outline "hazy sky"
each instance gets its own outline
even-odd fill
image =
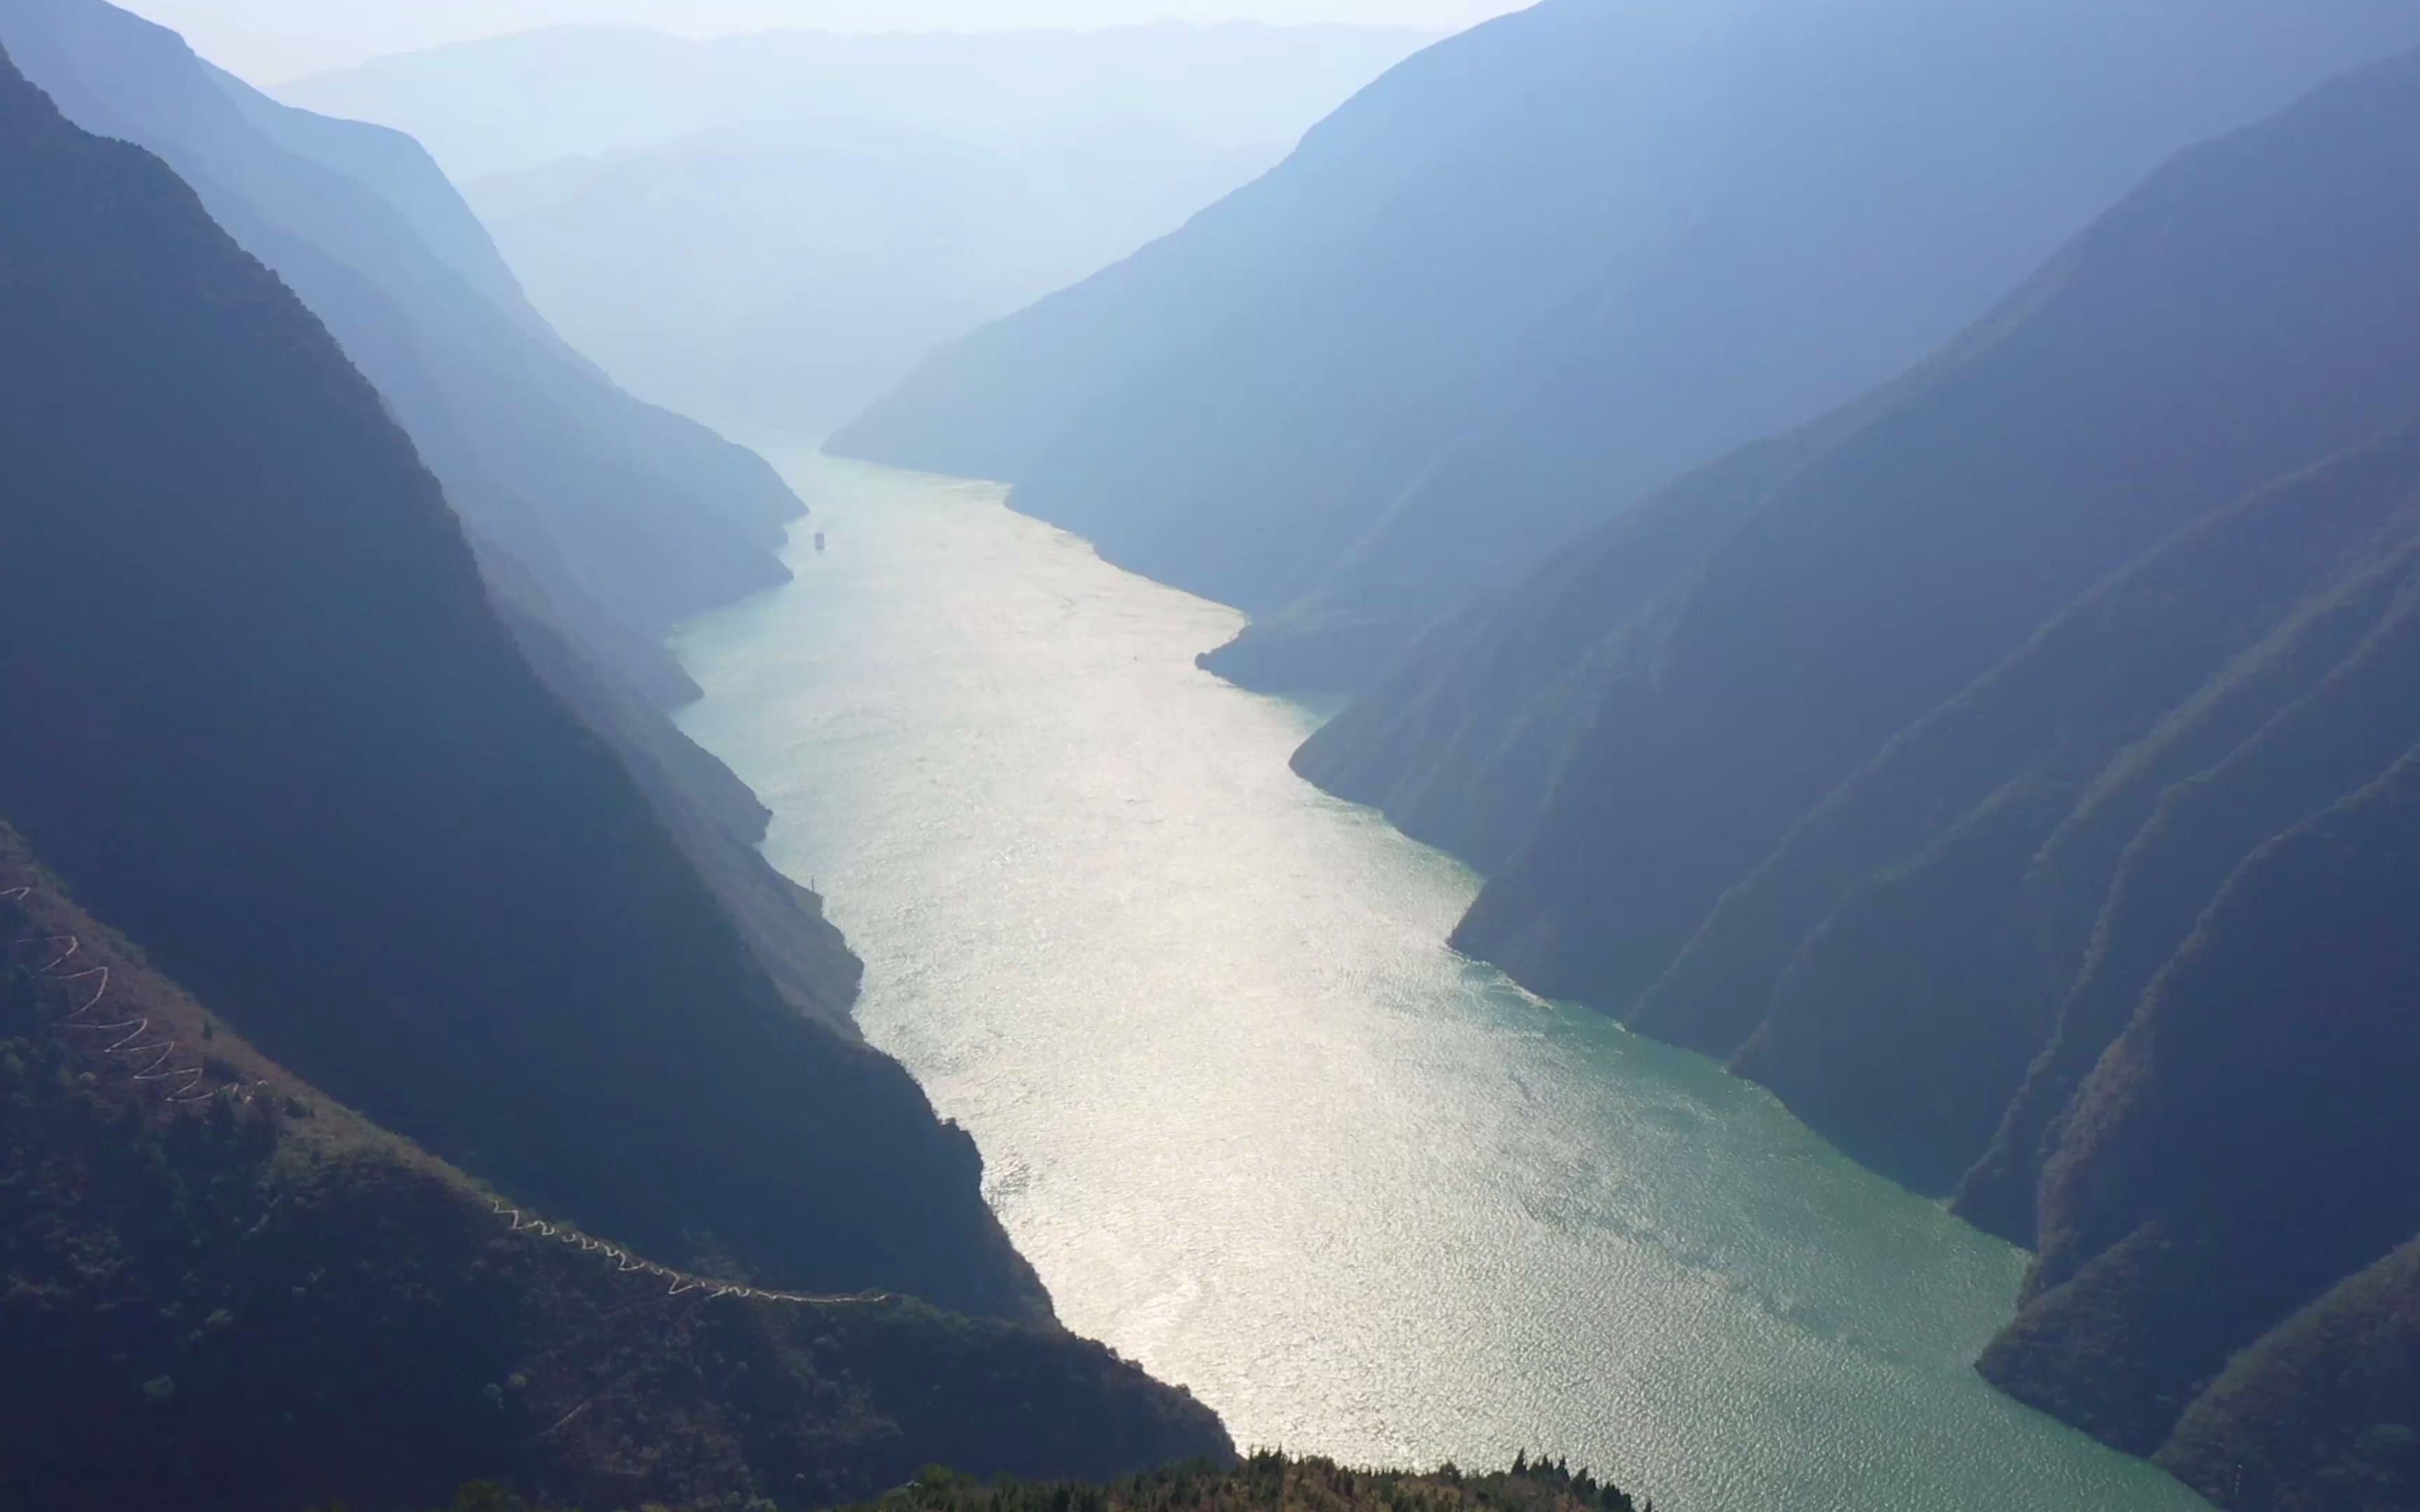
[[[1388,22],[1435,27],[1459,26],[1523,7],[1530,0],[116,0],[119,5],[178,29],[206,56],[256,82],[274,82],[389,53],[484,35],[567,23],[644,23],[696,34],[784,26],[849,30],[997,29],[1033,25],[1111,25],[1161,19]]]

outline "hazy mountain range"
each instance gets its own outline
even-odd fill
[[[1251,611],[1256,625],[1212,665],[1251,686],[1329,690],[1364,686],[1441,608],[1517,573],[1549,547],[1733,446],[1813,417],[1904,368],[1973,318],[2169,150],[2279,105],[2335,68],[2411,34],[2408,7],[2371,3],[2306,9],[2166,3],[2009,6],[1550,1],[1423,52],[1322,125],[1282,167],[1136,257],[949,347],[835,441],[848,455],[1015,482],[1016,507],[1092,537],[1113,562]]]
[[[1162,24],[1092,32],[843,36],[790,33],[696,41],[635,28],[563,28],[403,55],[282,87],[291,102],[405,130],[427,143],[469,195],[538,306],[623,382],[646,396],[758,431],[820,435],[897,383],[929,348],[1126,255],[1273,164],[1318,117],[1429,38],[1409,29]]]
[[[1035,144],[1088,136],[1105,122],[1148,123],[1216,147],[1286,146],[1371,78],[1435,38],[1409,28],[1351,26],[1187,25],[1170,23],[1087,31],[833,33],[772,31],[728,38],[685,39],[641,27],[558,27],[405,54],[279,85],[277,97],[296,105],[393,126],[418,139],[458,181],[538,167],[568,158],[660,144],[721,128],[851,121],[987,145]]]
[[[757,33],[784,28],[846,33],[975,31],[1044,27],[1095,30],[1160,18],[1208,23],[1246,19],[1294,24],[1312,22],[1407,25],[1449,31],[1518,7],[1518,0],[886,0],[876,7],[859,0],[414,0],[406,8],[377,0],[138,0],[137,12],[182,32],[205,54],[264,86],[378,58],[503,33],[566,25],[651,25],[694,37]]]
[[[764,434],[822,433],[905,378],[926,350],[1132,251],[1277,161],[1278,149],[1213,148],[1145,121],[1102,129],[1095,139],[1012,153],[861,121],[724,128],[669,143],[472,181],[468,197],[530,290],[590,354],[646,396]]]

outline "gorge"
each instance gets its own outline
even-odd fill
[[[833,443],[845,455],[1002,477],[1015,507],[1097,538],[1106,556],[1254,615],[1205,666],[1247,685],[1358,690],[1295,755],[1296,770],[1487,873],[1450,942],[1533,990],[1727,1061],[1868,1165],[2037,1251],[2014,1319],[1978,1361],[1992,1381],[2240,1508],[2399,1506],[2416,1493],[2407,1245],[2420,1222],[2413,1125],[2387,1086],[2420,1070],[2411,1008],[2420,941],[2402,912],[2413,708],[2406,616],[2420,393],[2420,210],[2399,146],[2420,131],[2420,64],[2408,10],[2330,9],[2324,38],[2258,8],[1600,7],[1549,2],[1431,50],[1340,111],[1283,168],[1143,254],[953,347]],[[2066,176],[2108,171],[2137,152],[2140,168],[1962,321],[1947,289],[1887,272],[1892,258],[1976,230],[1957,194],[2046,231],[2093,197]],[[2169,147],[2102,134],[2071,162],[1974,89],[1927,93],[1971,64],[2001,81],[2030,57],[2047,76],[2004,100],[2093,137],[2095,88],[2115,89],[2133,128],[2181,103]],[[1885,311],[1945,317],[1924,352],[1880,353],[1858,285]],[[1867,91],[1823,86],[1899,68]]]
[[[2420,1500],[2420,12],[2407,1],[1547,0],[1411,53],[1261,177],[1127,258],[936,351],[892,394],[819,446],[828,421],[974,315],[942,288],[1023,235],[1074,239],[1003,308],[1176,220],[1258,150],[1201,179],[1148,120],[1296,120],[1417,40],[1379,27],[1284,34],[1258,27],[718,41],[575,29],[492,39],[313,82],[444,130],[450,155],[524,152],[582,213],[499,237],[411,136],[284,103],[105,0],[12,0],[0,13],[0,1503],[72,1512],[284,1508],[458,1506],[1037,1512],[1535,1509],[2414,1512]],[[1017,118],[1072,108],[1116,185],[1001,194],[989,171],[908,190],[923,126]],[[866,300],[810,250],[841,247],[903,293],[876,363],[826,339]],[[699,365],[675,385],[645,344],[591,362],[598,316],[636,315]],[[665,282],[670,267],[737,320],[714,331]],[[610,172],[553,156],[631,131]],[[924,280],[910,245],[972,260]]]
[[[1542,1444],[1672,1507],[2185,1509],[2200,1504],[2173,1481],[1996,1396],[1968,1366],[2013,1305],[2023,1256],[1841,1159],[1754,1088],[1587,1013],[1549,1007],[1442,945],[1478,884],[1466,870],[1291,777],[1283,761],[1317,716],[1222,684],[1191,667],[1192,646],[1236,616],[1106,565],[1081,542],[1002,508],[998,488],[801,456],[787,464],[830,546],[793,545],[796,584],[694,623],[677,643],[706,696],[680,717],[776,810],[768,854],[824,889],[870,969],[861,1022],[985,1148],[987,1195],[1068,1319],[1218,1408],[1238,1440],[1382,1463],[1495,1463]]]

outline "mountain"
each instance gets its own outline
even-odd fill
[[[244,1509],[344,1504],[372,1511],[442,1502],[471,1478],[516,1485],[550,1505],[833,1501],[882,1491],[942,1458],[985,1474],[1114,1476],[1181,1458],[1224,1459],[1232,1452],[1211,1413],[1102,1350],[1048,1327],[970,1319],[898,1297],[798,1302],[684,1292],[648,1263],[564,1227],[549,1235],[458,1171],[364,1120],[258,1053],[70,901],[0,825],[0,1320],[13,1365],[0,1390],[0,1501],[51,1509]],[[115,1057],[92,1026],[140,1018],[142,1054]]]
[[[678,699],[690,689],[660,647],[664,629],[684,616],[783,580],[774,551],[799,503],[762,461],[680,418],[630,400],[556,337],[515,292],[491,246],[424,153],[388,131],[282,107],[199,62],[175,35],[97,0],[25,0],[0,18],[0,40],[79,126],[151,148],[194,186],[218,222],[297,290],[393,404],[479,539],[528,567],[581,638],[660,698]]]
[[[731,1273],[803,1290],[898,1289],[967,1312],[1047,1320],[1048,1302],[981,1199],[972,1141],[939,1121],[905,1071],[786,1003],[619,760],[540,683],[493,607],[457,517],[387,406],[292,293],[210,221],[194,193],[147,153],[76,131],[12,71],[8,78],[0,294],[0,447],[9,458],[0,591],[21,628],[0,647],[0,811],[85,908],[139,941],[149,960],[300,1077],[524,1203],[675,1264],[721,1256]]]
[[[903,379],[928,349],[1128,255],[1274,163],[1311,123],[1427,38],[1409,29],[1161,24],[1094,31],[850,37],[795,32],[696,41],[637,29],[564,27],[410,54],[286,86],[287,99],[418,132],[462,182],[538,307],[631,391],[756,434],[823,435]]]
[[[674,621],[784,579],[773,550],[799,504],[761,460],[680,418],[635,402],[568,348],[529,306],[480,224],[415,143],[381,129],[331,120],[279,105],[196,59],[176,36],[95,0],[33,0],[0,14],[0,41],[87,128],[144,144],[178,165],[237,239],[280,272],[379,385],[466,521],[490,588],[548,682],[646,777],[649,796],[793,1004],[845,1029],[861,969],[813,898],[776,874],[754,851],[768,817],[744,786],[675,731],[660,711],[696,692],[663,643]]]
[[[411,1504],[476,1475],[613,1504],[871,1495],[938,1458],[1022,1475],[1110,1475],[1233,1449],[1207,1410],[1063,1330],[979,1197],[977,1155],[896,1066],[785,1003],[620,763],[531,670],[544,626],[507,627],[458,518],[385,403],[292,291],[213,223],[194,192],[143,148],[81,131],[0,56],[0,588],[19,624],[0,647],[0,1321],[13,1365],[0,1393],[0,1503],[62,1508]]]
[[[2245,852],[2380,773],[2420,736],[2420,708],[2390,696],[2395,671],[2379,667],[2356,737],[2327,761],[2310,750],[2273,790],[2185,809],[2200,877],[2149,841],[2178,824],[2170,793],[2228,759],[2320,683],[2382,654],[2420,545],[2420,429],[2225,512],[2051,621],[2019,654],[1904,733],[1803,821],[1758,871],[1732,889],[1634,1018],[1643,1028],[1711,1043],[1749,1034],[1738,1062],[1844,1142],[1919,1187],[1948,1192],[1996,1147],[2009,1168],[1977,1180],[1966,1209],[1985,1217],[1987,1188],[2006,1193],[1988,1225],[2026,1242],[2046,1105],[2062,1105]],[[2061,1071],[2042,1074],[2012,1125],[2005,1118],[2054,1034],[2064,1041]],[[2156,915],[2133,890],[2160,875]]]
[[[2339,69],[2420,39],[2420,18],[2406,5],[2205,7],[2178,0],[2012,7],[1737,0],[1720,5],[1550,0],[1435,46],[1391,72],[1313,131],[1283,166],[1123,264],[946,348],[832,443],[849,456],[1014,482],[1016,507],[1087,536],[1117,563],[1250,611],[1254,626],[1205,664],[1251,687],[1329,689],[1366,687],[1426,627],[1468,596],[1515,580],[1550,549],[1732,448],[1808,422],[1900,373],[1955,334],[2172,150],[2264,115]]]
[[[2240,1504],[2319,1512],[2394,1495],[2411,1484],[2413,1428],[2397,1404],[2413,1396],[2413,1365],[2420,1351],[2420,1242],[2413,1242],[2337,1287],[2237,1357],[2183,1416],[2163,1454],[2168,1463],[2195,1484],[2241,1489]],[[2249,1465],[2240,1457],[2246,1443],[2258,1443],[2262,1453]]]
[[[727,128],[471,182],[465,191],[539,306],[630,391],[759,433],[823,434],[904,378],[924,351],[1128,254],[1274,162],[1280,150],[1219,147],[1147,120],[1099,121],[1085,137],[1043,145],[986,147],[883,124],[836,119]]]
[[[2420,194],[2388,146],[2420,129],[2420,53],[2349,73],[2270,120],[2181,154],[2063,251],[2010,301],[1909,376],[1814,424],[1732,454],[1609,524],[1514,591],[1430,631],[1404,667],[1305,746],[1302,771],[1481,859],[1496,873],[1456,936],[1539,990],[1611,1009],[1641,1030],[1726,1057],[1854,1155],[2039,1251],[2019,1314],[1981,1367],[2015,1395],[2170,1468],[2227,1508],[2413,1506],[2407,1363],[2385,1341],[2408,1337],[2420,1196],[2406,1159],[2419,941],[2404,916],[2420,848]]]
[[[895,30],[882,35],[786,30],[690,39],[640,27],[560,26],[407,53],[278,85],[278,98],[309,110],[392,126],[425,143],[458,183],[541,169],[556,162],[663,145],[718,131],[850,123],[859,131],[908,131],[1004,150],[1081,141],[1119,125],[1150,135],[1170,133],[1219,149],[1283,147],[1359,87],[1435,37],[1405,27],[1238,23],[1199,26],[1169,22],[1086,30]]]
[[[2179,158],[2070,246],[2000,309],[1909,378],[1817,426],[1748,451],[1681,484],[1582,545],[1322,732],[1298,758],[1304,772],[1347,796],[1381,803],[1416,835],[1471,833],[1473,855],[1497,872],[1460,938],[1544,991],[1631,1011],[1725,894],[1769,856],[1796,823],[1911,722],[1959,692],[2079,594],[2166,536],[2287,472],[2363,442],[2420,409],[2404,322],[2419,297],[2406,272],[2414,206],[2358,176],[2385,170],[2368,132],[2401,111],[2407,58],[2321,92],[2272,122]],[[1492,783],[1543,773],[1547,791],[1500,792]],[[1422,717],[1439,722],[1416,745],[1402,732]],[[1586,638],[1543,642],[1541,622]],[[1625,573],[1600,589],[1591,561]],[[1656,542],[1660,555],[1628,552],[1632,536]],[[1524,711],[1513,731],[1495,713],[1509,703]],[[1481,722],[1466,733],[1450,722],[1466,709]]]
[[[2411,1365],[2411,1244],[2420,1231],[2420,1183],[2411,1172],[2411,1074],[2420,1068],[2420,1028],[2411,1008],[2420,965],[2407,904],[2420,861],[2420,742],[2388,773],[2242,857],[2072,1103],[2041,1185],[2042,1255],[2017,1319],[1983,1357],[1987,1378],[2121,1446],[2154,1446],[2181,1474],[2226,1491],[2229,1504],[2411,1505],[2411,1424],[2395,1393]]]

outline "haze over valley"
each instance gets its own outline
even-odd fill
[[[49,1509],[784,1512],[2420,1512],[2420,10],[2405,0],[2053,0],[2015,8],[1922,0],[1342,0],[1322,10],[1028,0],[995,7],[365,0],[9,0],[0,22],[0,1505]]]
[[[1402,27],[1157,24],[1104,30],[858,36],[792,32],[694,39],[640,28],[566,28],[469,42],[290,82],[277,92],[293,104],[411,131],[455,177],[537,307],[630,391],[758,435],[817,434],[838,426],[906,378],[927,351],[1130,254],[1280,161],[1307,128],[1435,35]]]

